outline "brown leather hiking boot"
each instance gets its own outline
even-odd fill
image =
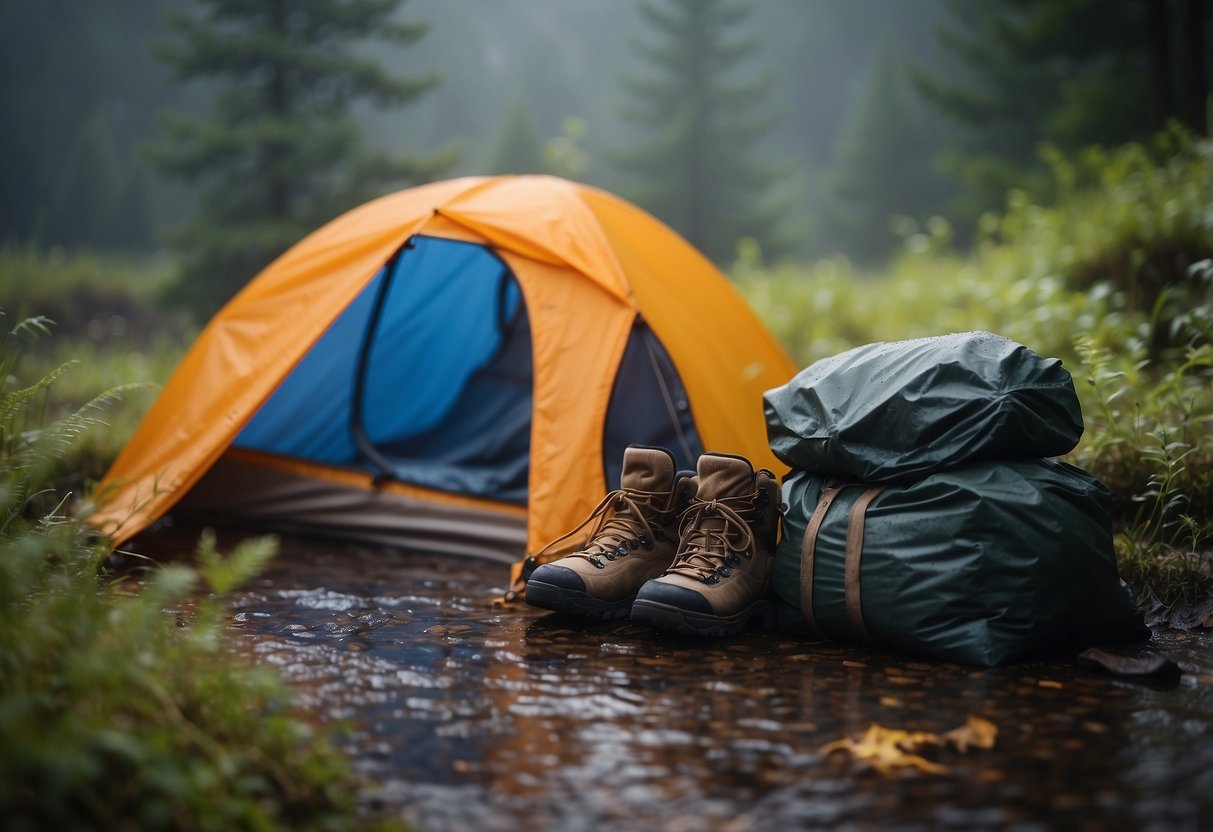
[[[579,550],[537,568],[526,582],[525,600],[532,605],[582,617],[609,620],[627,617],[637,591],[646,581],[663,573],[671,565],[678,542],[678,515],[690,499],[695,477],[689,472],[676,472],[673,454],[664,449],[633,445],[625,449],[620,490],[610,492],[581,525],[544,549],[551,549],[594,521],[587,543]]]
[[[741,632],[753,616],[766,613],[769,604],[772,563],[778,535],[780,489],[773,473],[763,468],[755,473],[749,461],[742,457],[722,454],[704,454],[698,461],[697,493],[683,514],[680,525],[680,544],[673,564],[663,575],[643,585],[632,607],[632,620],[658,629],[694,635],[727,636]]]

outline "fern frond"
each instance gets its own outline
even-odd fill
[[[48,389],[57,379],[78,362],[71,359],[50,371],[35,383],[27,387],[7,393],[0,400],[0,430],[11,433],[11,420],[27,405]]]
[[[52,333],[50,327],[55,324],[54,320],[42,315],[28,317],[17,323],[9,333],[13,336],[23,336],[31,343],[42,337],[48,336]]]
[[[11,449],[8,455],[14,468],[19,469],[33,482],[42,482],[52,464],[65,458],[77,440],[95,426],[107,426],[106,422],[98,415],[120,398],[121,393],[147,385],[139,383],[133,383],[112,388],[100,394],[71,413],[40,429],[24,434],[20,445]]]

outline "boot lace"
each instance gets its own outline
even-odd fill
[[[694,500],[680,517],[680,547],[673,564],[665,574],[678,574],[710,584],[718,583],[722,577],[728,577],[733,569],[741,565],[742,560],[753,557],[754,541],[753,530],[747,518],[760,508],[753,497],[729,497],[704,501]]]
[[[594,525],[588,536],[588,542],[579,550],[564,556],[587,559],[598,568],[605,568],[605,561],[613,561],[641,548],[652,549],[655,540],[665,540],[666,536],[659,528],[655,529],[650,523],[646,512],[656,514],[653,504],[665,494],[621,490],[609,492],[584,521],[569,532],[545,546],[536,556],[537,562],[543,563],[556,558],[550,554],[545,560],[546,554],[590,524]]]

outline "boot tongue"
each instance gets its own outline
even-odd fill
[[[690,528],[684,526],[682,543],[679,548],[685,561],[680,561],[687,573],[703,578],[702,569],[715,569],[730,552],[733,543],[740,543],[745,532],[736,528],[735,521],[720,511],[706,511],[696,515],[694,523]],[[749,495],[754,491],[754,474],[751,464],[742,457],[719,454],[704,454],[699,457],[697,468],[697,488],[693,505],[702,505],[708,502]],[[735,500],[721,505],[730,505],[735,509],[740,508]]]
[[[734,456],[711,454],[704,454],[699,458],[697,469],[698,480],[697,499],[704,501],[748,494],[754,489],[754,471],[748,460]]]
[[[630,446],[625,449],[621,477],[621,488],[628,491],[650,492],[668,492],[672,488],[675,474],[675,462],[671,453],[663,449],[638,446]]]

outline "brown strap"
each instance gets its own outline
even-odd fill
[[[815,619],[813,600],[813,581],[815,549],[817,537],[831,504],[841,491],[843,486],[828,482],[808,523],[802,544],[802,550],[800,574],[801,580],[801,606],[803,616],[814,634],[821,635]]]
[[[863,640],[874,643],[865,623],[862,610],[860,577],[866,515],[869,505],[887,486],[881,485],[869,488],[856,501],[852,507],[849,517],[845,554],[844,575],[845,599],[848,616],[853,633]]]

